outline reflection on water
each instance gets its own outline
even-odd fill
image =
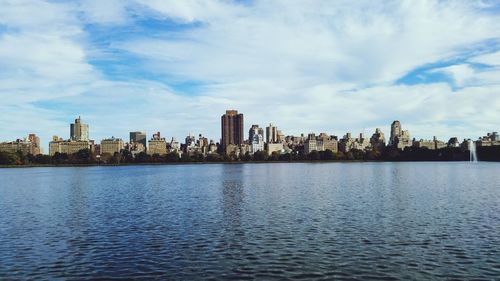
[[[293,164],[206,165],[63,168],[0,169],[0,279],[109,278],[114,277],[176,279],[360,279],[494,279],[500,277],[500,179],[498,163],[409,163]]]

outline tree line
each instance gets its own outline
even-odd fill
[[[348,152],[316,151],[306,154],[303,149],[284,154],[275,152],[270,155],[263,151],[259,151],[253,154],[248,153],[238,156],[234,154],[227,155],[215,154],[197,154],[189,155],[184,152],[181,156],[176,152],[172,152],[165,155],[149,155],[143,152],[133,156],[128,150],[124,150],[120,153],[110,154],[104,154],[99,157],[95,155],[88,149],[84,149],[73,154],[57,153],[53,156],[45,155],[23,155],[20,151],[16,153],[0,152],[0,165],[75,165],[124,164],[155,163],[178,163],[201,162],[272,162],[337,161],[470,161],[470,151],[457,148],[445,148],[434,150],[423,148],[407,147],[403,151],[390,147],[380,150],[370,150],[366,151],[353,149]],[[477,147],[477,154],[480,161],[500,161],[500,146],[492,146],[490,147]]]

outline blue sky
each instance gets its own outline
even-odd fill
[[[98,140],[112,136],[128,139],[128,131],[143,130],[150,135],[158,130],[168,138],[174,136],[181,140],[188,134],[203,134],[216,141],[220,138],[220,115],[227,109],[233,108],[245,113],[245,125],[274,123],[287,134],[325,132],[341,136],[347,132],[371,134],[378,126],[388,135],[390,123],[397,118],[416,139],[436,137],[446,140],[450,137],[475,138],[500,128],[500,1],[288,1],[106,0],[68,1],[0,0],[0,141],[13,140],[34,132],[41,136],[45,147],[53,134],[69,138],[69,123],[79,115],[89,124],[91,138]]]

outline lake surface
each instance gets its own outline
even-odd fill
[[[114,277],[145,279],[302,279],[397,280],[462,279],[497,280],[500,276],[500,163],[326,163],[320,164],[231,164],[146,166],[0,169],[0,279],[105,279]]]

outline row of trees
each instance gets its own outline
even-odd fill
[[[130,152],[125,150],[120,153],[116,153],[113,155],[105,154],[98,157],[92,154],[90,150],[85,149],[73,154],[63,154],[57,153],[53,156],[43,155],[24,155],[20,152],[12,153],[0,152],[0,165],[77,165],[143,163],[169,163],[210,162],[245,162],[284,161],[288,162],[301,161],[411,161],[467,161],[471,158],[469,151],[464,151],[459,148],[445,148],[437,150],[430,150],[426,148],[419,148],[409,147],[402,151],[388,147],[381,151],[375,150],[366,151],[358,150],[352,150],[346,153],[340,152],[335,153],[329,150],[323,151],[316,151],[306,154],[302,151],[298,151],[291,153],[282,154],[275,152],[270,155],[262,151],[257,152],[252,155],[248,153],[239,157],[235,155],[226,155],[212,154],[205,156],[201,154],[191,155],[184,154],[180,157],[178,153],[174,152],[164,155],[149,155],[145,153],[139,153],[134,158]],[[477,152],[479,160],[490,161],[500,161],[500,146],[493,146],[491,147],[478,147]]]

